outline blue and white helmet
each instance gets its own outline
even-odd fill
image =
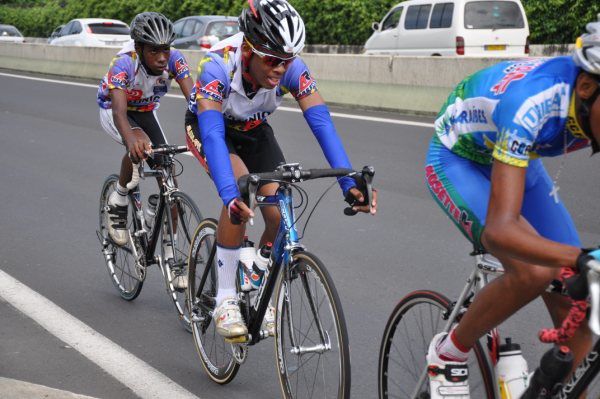
[[[575,49],[573,56],[575,63],[585,71],[591,74],[600,75],[600,21],[598,22],[588,23],[586,27],[587,33],[584,34],[577,39]]]

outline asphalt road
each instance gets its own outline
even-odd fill
[[[251,348],[248,360],[232,383],[221,387],[207,380],[195,352],[191,336],[180,327],[157,268],[151,269],[141,295],[131,304],[120,299],[109,280],[96,236],[98,195],[104,177],[118,171],[122,149],[100,128],[94,88],[14,78],[0,75],[0,152],[0,252],[0,269],[40,294],[200,398],[279,398],[272,340]],[[375,182],[379,192],[379,210],[376,216],[360,215],[352,218],[342,215],[344,204],[336,187],[325,197],[309,224],[304,244],[322,259],[334,278],[345,311],[351,347],[353,398],[376,398],[376,377],[379,342],[388,316],[397,301],[409,291],[419,288],[435,289],[456,296],[472,265],[469,245],[431,199],[424,184],[423,169],[424,157],[432,128],[336,117],[335,123],[355,167],[371,164],[376,168]],[[101,398],[127,398],[136,397],[128,387],[5,302],[0,299],[0,375]],[[588,150],[568,156],[559,182],[563,199],[569,207],[586,245],[599,244],[600,236],[596,216],[598,180],[593,171],[597,169],[598,158],[590,159]],[[269,118],[288,161],[299,161],[306,167],[326,167],[326,161],[300,113],[279,111]],[[532,366],[545,348],[535,338],[538,329],[551,323],[539,300],[521,311],[503,326],[503,330],[521,344]],[[179,186],[194,198],[204,215],[216,217],[220,204],[215,189],[195,158],[184,157],[184,170]],[[184,100],[165,97],[158,115],[171,143],[184,143]],[[341,113],[396,119],[409,119],[396,114],[334,109]],[[319,181],[304,184],[314,202],[328,184]],[[553,176],[561,159],[546,162]],[[250,229],[250,237],[261,234],[258,226]]]

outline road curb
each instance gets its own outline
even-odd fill
[[[0,391],[3,397],[14,399],[29,399],[33,398],[46,399],[97,399],[92,397],[52,388],[19,380],[0,377]]]

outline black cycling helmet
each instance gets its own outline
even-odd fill
[[[244,33],[245,37],[252,45],[261,47],[274,53],[296,55],[303,49],[305,42],[305,27],[302,19],[295,9],[285,0],[248,0],[249,8],[244,9],[239,18],[239,22],[240,30]]]
[[[135,16],[131,23],[131,38],[137,43],[159,46],[165,46],[170,45],[175,39],[175,34],[172,22],[161,13],[153,12],[144,12]]]

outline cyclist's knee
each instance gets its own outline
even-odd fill
[[[515,286],[522,287],[527,287],[527,289],[543,292],[547,288],[549,284],[559,276],[559,269],[539,266],[521,263],[516,267],[507,269],[507,277]]]
[[[273,207],[265,207],[261,209],[265,224],[266,229],[271,229],[269,230],[277,229],[280,223],[281,216],[277,209]]]

